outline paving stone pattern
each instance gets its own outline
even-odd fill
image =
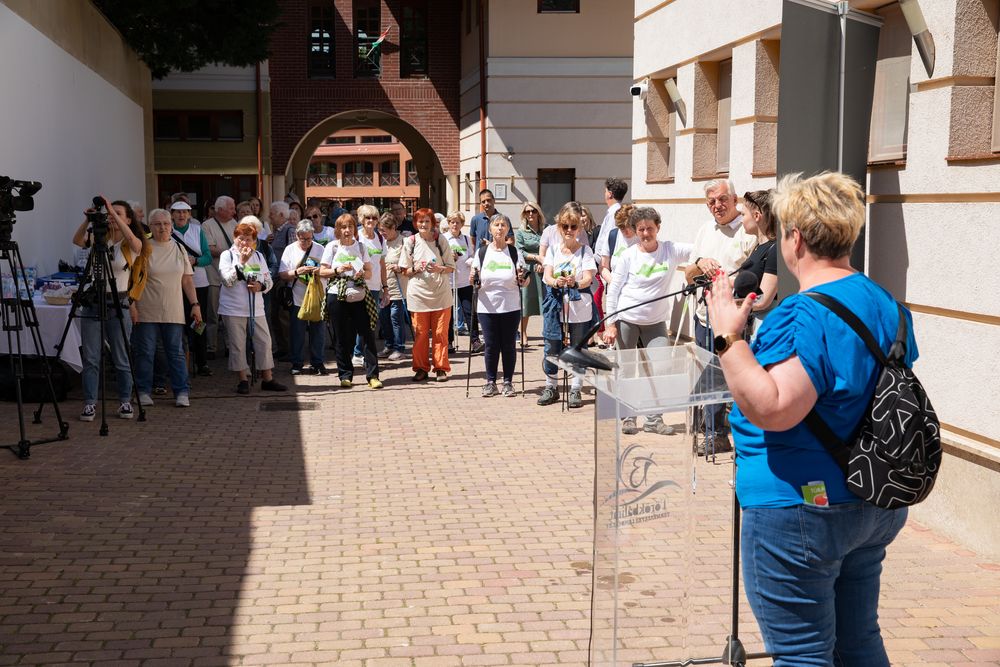
[[[79,392],[61,406],[71,424],[69,441],[34,447],[30,461],[0,456],[0,665],[336,665],[340,667],[586,664],[590,623],[593,517],[593,401],[574,412],[534,405],[542,380],[538,339],[528,348],[528,398],[479,398],[482,357],[474,358],[472,398],[465,399],[463,354],[453,365],[456,375],[447,383],[412,384],[408,363],[383,364],[384,390],[334,388],[336,376],[290,378],[283,364],[276,377],[296,386],[293,394],[239,397],[222,361],[215,362],[216,378],[195,378],[189,410],[159,398],[146,424],[110,419],[111,435],[98,438],[98,423],[77,422]],[[883,579],[881,618],[893,665],[949,666],[1000,664],[1000,563],[990,562],[911,522],[890,549]],[[638,557],[621,567],[628,577],[599,581],[599,596],[617,584],[630,635],[627,659],[659,659],[669,647],[695,651],[721,645],[728,608],[728,510],[700,513],[689,538],[703,549],[685,572],[680,549]],[[702,466],[703,483],[724,509],[729,466]],[[17,439],[14,405],[0,404],[0,428],[8,443]],[[752,651],[760,648],[755,626],[744,605],[741,634]],[[261,405],[290,400],[312,410],[266,411]],[[650,525],[635,532],[638,541],[654,538],[677,545]],[[54,434],[51,408],[32,434]],[[699,577],[691,594],[678,591],[694,571]],[[702,615],[682,624],[683,609]]]

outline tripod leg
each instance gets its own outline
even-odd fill
[[[474,286],[473,288],[471,320],[470,324],[468,353],[467,358],[467,371],[466,394],[466,398],[469,398],[471,379],[472,357],[473,342],[474,338],[473,333],[476,329],[477,321],[477,311],[476,307],[478,302],[478,288]]]

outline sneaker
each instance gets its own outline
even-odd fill
[[[118,414],[119,418],[124,419],[132,419],[134,415],[133,408],[129,401],[124,401],[123,403],[122,401],[118,410]]]
[[[711,454],[719,454],[729,452],[733,449],[728,434],[717,433],[713,436],[704,436],[698,439],[698,443],[695,450],[696,456],[701,457],[706,456],[706,450]],[[708,441],[714,438],[714,448]]]
[[[346,379],[346,378],[340,380],[340,386],[343,388],[350,388],[354,385],[351,379]]]
[[[568,403],[568,408],[578,408],[582,407],[583,403],[581,390],[572,390],[569,392]]]
[[[517,331],[515,335],[515,341],[516,343],[520,343],[522,338],[520,331]]]
[[[138,395],[139,405],[146,407],[154,406],[154,402],[150,394],[146,393],[139,393]]]
[[[261,389],[265,391],[282,392],[287,391],[287,387],[273,379],[269,380],[261,381]]]
[[[379,389],[383,388],[383,384],[379,378],[372,378],[368,380],[368,386],[373,389]]]
[[[412,379],[413,382],[421,382],[425,381],[428,377],[428,372],[422,369],[418,369],[415,373]]]
[[[540,406],[550,405],[559,401],[559,393],[555,387],[546,386],[536,403]]]
[[[457,347],[453,345],[449,345],[448,350],[449,355],[455,355],[457,352]]]
[[[479,353],[483,350],[485,346],[482,341],[477,339],[472,343],[471,350],[473,354]]]
[[[468,327],[464,326],[457,328],[456,334],[460,336],[467,336],[469,335],[469,331]]]
[[[495,382],[488,382],[483,385],[481,396],[484,398],[495,396],[498,392]]]
[[[398,351],[393,351],[388,355],[387,359],[390,361],[398,361],[404,359],[404,354],[397,350]]]
[[[436,382],[446,382],[449,378],[447,372],[443,370],[436,370]]]
[[[656,417],[650,417],[645,420],[642,431],[649,433],[653,433],[661,435],[671,435],[675,433],[675,429],[663,422],[662,418]]]
[[[322,364],[317,365],[313,365],[310,370],[316,375],[323,376],[327,376],[329,373],[328,369]]]
[[[516,396],[516,392],[512,383],[510,382],[505,382],[503,385],[502,392],[504,397],[512,397]]]
[[[207,366],[202,366],[197,369],[197,375],[203,377],[210,377],[214,374],[211,368]]]
[[[385,358],[389,356],[391,352],[391,350],[387,347],[385,347],[376,354],[380,358]]]
[[[186,393],[181,393],[176,396],[175,403],[175,407],[190,407],[189,395]]]
[[[352,357],[352,364],[356,367],[364,367],[364,357],[356,355]]]
[[[302,366],[293,366],[291,370],[291,376],[298,376],[303,375],[308,373]]]
[[[236,389],[236,393],[242,395],[248,395],[250,392],[250,386],[248,380],[241,380],[238,384]]]
[[[80,421],[90,422],[94,421],[96,414],[96,406],[93,404],[85,404],[82,411],[79,416]]]
[[[167,388],[162,386],[154,387],[152,393],[159,396],[168,394]]]
[[[622,420],[621,432],[626,435],[633,435],[639,432],[639,430],[637,426],[635,417],[627,417]]]

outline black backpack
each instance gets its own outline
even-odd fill
[[[516,247],[512,245],[508,245],[507,248],[516,271],[518,259],[518,253]],[[479,264],[481,268],[485,260],[485,255],[489,245],[481,245],[478,250]]]
[[[846,476],[847,486],[855,495],[881,508],[895,509],[916,504],[925,499],[932,489],[941,463],[940,423],[923,387],[911,369],[905,366],[905,348],[907,337],[907,321],[902,307],[897,303],[899,322],[896,338],[886,356],[867,327],[844,305],[830,296],[813,292],[805,292],[808,296],[831,310],[847,323],[864,342],[881,366],[872,400],[852,438],[846,443],[838,438],[813,408],[804,421],[833,457]]]

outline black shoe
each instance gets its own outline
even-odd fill
[[[213,371],[207,366],[202,366],[197,369],[197,375],[203,377],[210,377],[213,375]]]
[[[206,359],[209,360],[215,360],[216,358],[216,352],[214,351],[207,351],[206,354]]]
[[[238,384],[236,391],[239,394],[244,395],[248,395],[250,392],[250,388],[248,380],[241,380]]]
[[[291,376],[297,376],[306,374],[310,373],[307,371],[301,366],[294,367],[294,365],[291,370]]]
[[[422,382],[428,379],[428,372],[422,369],[418,369],[415,373],[412,379],[413,382]]]
[[[317,375],[321,376],[325,376],[329,374],[328,369],[324,365],[320,364],[320,365],[311,367],[312,372]]]
[[[540,406],[545,406],[550,405],[559,401],[559,393],[555,388],[546,386],[536,403]]]
[[[261,389],[267,391],[282,392],[287,391],[287,387],[284,385],[272,379],[272,380],[261,381]]]

